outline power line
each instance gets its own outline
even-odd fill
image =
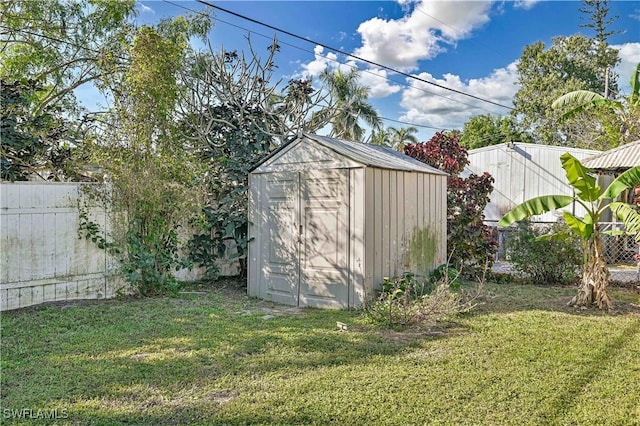
[[[514,108],[468,93],[438,84],[416,76],[393,68],[355,55],[314,40],[310,39],[280,28],[249,17],[222,7],[214,5],[207,1],[203,0],[196,0],[197,2],[232,15],[248,21],[301,40],[306,42],[315,44],[327,49],[335,52],[375,66],[404,76],[408,78],[446,90],[455,93],[511,110],[514,110]]]
[[[449,101],[474,108],[477,108],[492,113],[493,111],[483,107],[448,97],[444,95],[433,92],[421,87],[411,85],[405,82],[397,80],[387,76],[382,76],[366,69],[362,70],[355,65],[351,65],[329,57],[323,56],[323,58],[329,61],[355,69],[374,76],[400,85],[418,90],[425,93],[445,99]],[[254,34],[268,39],[272,39],[272,37],[267,35],[238,25],[221,19],[216,17],[211,17],[212,20],[246,31],[249,34]],[[278,39],[278,44],[280,44],[291,47],[310,54],[315,55],[315,52],[287,42]],[[165,2],[195,13],[202,13],[167,0],[162,0]]]
[[[163,0],[164,2],[194,13],[200,14],[204,16],[209,16],[211,19],[245,31],[250,35],[255,34],[268,39],[272,39],[272,37],[262,33],[251,30],[247,28],[221,19],[200,11],[197,11],[169,0]],[[447,100],[474,108],[478,108],[491,113],[492,111],[477,105],[470,104],[459,100],[450,98],[440,94],[432,92],[420,87],[413,86],[413,88],[428,94],[440,97]],[[385,121],[390,121],[417,127],[438,130],[444,130],[445,128],[432,126],[393,119],[384,117],[379,118]],[[407,87],[412,87],[405,82],[399,81],[386,76],[382,76],[368,70],[359,70],[372,75],[378,78],[384,79]],[[315,52],[309,50],[293,44],[284,41],[278,40],[278,44],[285,45],[299,50],[308,53],[315,55]],[[357,66],[341,62],[339,60],[326,57],[322,57],[327,60],[338,64],[347,66],[358,70]]]
[[[60,43],[66,44],[77,48],[87,50],[98,54],[102,53],[98,50],[94,49],[84,46],[68,41],[45,35],[36,33],[23,29],[15,29],[7,27],[0,25],[0,28],[10,31],[20,32],[34,36],[39,37]],[[380,120],[395,122],[412,126],[416,127],[432,129],[437,130],[442,130],[442,128],[426,125],[402,121],[385,117],[379,116]],[[129,61],[129,59],[127,58],[116,56],[118,58],[125,61]],[[247,30],[245,28],[239,27],[240,29]],[[373,74],[381,78],[385,77],[381,77],[374,73]],[[291,45],[290,46],[298,48],[297,46]],[[168,3],[173,3],[169,1],[165,0]],[[234,26],[236,25],[230,24]],[[252,31],[246,30],[250,32]]]
[[[408,125],[415,127],[428,128],[428,129],[439,130],[447,130],[446,128],[429,126],[427,125],[423,125],[409,122],[383,117],[379,117],[381,120],[394,122],[396,123]]]
[[[459,100],[448,97],[444,95],[433,92],[421,87],[411,85],[405,82],[397,80],[387,76],[382,76],[366,69],[361,70],[355,65],[351,65],[329,57],[323,56],[324,59],[338,64],[347,66],[353,69],[357,69],[362,72],[372,75],[378,78],[393,82],[393,83],[418,90],[425,93],[445,99],[449,101],[474,108],[481,109],[490,113],[495,112],[486,108]],[[169,0],[161,0],[164,2],[194,13],[209,17],[213,20],[247,32],[249,34],[254,34],[269,39],[273,39],[271,36],[252,30],[208,14],[203,12],[194,10],[178,3],[173,2]],[[287,42],[278,39],[278,44],[280,44],[294,48],[301,51],[315,55],[315,52]]]
[[[37,37],[39,37],[60,43],[69,45],[81,49],[87,50],[97,54],[103,53],[98,50],[69,41],[46,35],[37,33],[24,29],[16,29],[0,25],[0,28],[4,29],[8,31],[19,32]],[[442,127],[435,127],[427,125],[415,123],[379,116],[381,120],[394,122],[411,126],[436,130],[444,130]],[[216,18],[213,19],[249,32],[269,38],[268,36],[261,34]],[[299,47],[282,41],[281,43],[309,53],[315,53]],[[167,0],[163,1],[193,12],[201,13],[177,4]],[[461,102],[427,91],[423,89],[417,88],[431,94],[433,94],[455,102]],[[387,78],[366,70],[364,71],[372,74],[379,78],[384,78],[390,80]],[[114,56],[117,58],[128,62],[130,59],[120,56]],[[327,57],[326,59],[342,64],[341,62]],[[356,69],[357,67],[346,64],[343,64]],[[469,104],[465,105],[474,106]]]

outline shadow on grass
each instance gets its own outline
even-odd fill
[[[478,301],[478,305],[471,314],[497,314],[535,310],[555,312],[584,316],[616,316],[634,313],[640,314],[640,294],[633,289],[618,287],[609,287],[609,293],[613,301],[613,307],[610,311],[600,310],[596,306],[585,308],[579,308],[567,306],[568,302],[577,294],[578,290],[576,286],[542,286],[523,283],[503,282],[498,283],[492,282],[487,283]]]
[[[366,368],[372,357],[385,357],[382,366],[395,364],[406,353],[414,349],[413,342],[419,340],[418,346],[433,340],[446,339],[465,330],[467,321],[443,324],[427,331],[379,332],[361,325],[357,314],[349,311],[325,311],[305,309],[298,314],[285,314],[267,319],[262,308],[274,305],[248,299],[239,290],[220,299],[219,293],[183,299],[153,299],[108,303],[98,306],[68,308],[52,307],[12,314],[3,319],[3,363],[2,386],[3,408],[66,408],[70,424],[313,424],[330,422],[331,410],[319,412],[306,403],[304,391],[321,375],[331,371],[337,377],[346,371],[358,371]],[[516,284],[488,284],[481,306],[470,315],[542,310],[597,316],[606,315],[598,310],[577,311],[563,305],[575,292],[574,288],[539,287]],[[548,413],[549,418],[560,418],[576,404],[581,390],[594,378],[589,372],[614,359],[616,352],[639,332],[626,327],[622,334],[610,339],[583,364],[584,374],[579,371],[556,397],[558,408]],[[533,337],[545,342],[551,322],[543,321],[544,328],[531,330],[518,318],[501,326],[518,325],[510,334],[499,332],[499,340],[489,348],[517,361],[528,354]],[[295,412],[260,412],[265,403],[276,406],[289,396],[301,399],[295,406]],[[482,377],[465,385],[471,394],[492,383],[493,376]],[[475,329],[478,336],[489,331],[496,333],[496,322],[488,322]],[[495,359],[480,352],[464,358],[470,360],[484,359],[487,365],[493,365]],[[271,386],[280,386],[291,394],[264,396]],[[512,354],[513,342],[526,342],[520,353]],[[336,321],[347,323],[350,327],[345,333],[337,329]],[[426,360],[439,350],[431,347],[424,354]],[[506,380],[497,369],[495,380]],[[243,405],[259,407],[254,410],[243,410]],[[352,380],[363,379],[356,374]]]
[[[588,362],[575,372],[573,380],[567,382],[565,387],[554,397],[556,402],[551,406],[556,407],[556,412],[549,414],[549,420],[557,420],[558,424],[564,424],[571,420],[569,412],[579,404],[584,395],[584,391],[590,383],[597,382],[610,366],[614,364],[615,359],[625,353],[625,348],[630,350],[636,336],[640,335],[640,328],[638,328],[637,323],[630,323],[619,335],[613,336],[606,344],[602,344],[590,357]]]
[[[312,418],[301,412],[272,419],[268,417],[242,418],[229,417],[218,421],[218,407],[226,402],[215,396],[221,392],[233,400],[237,389],[252,383],[301,375],[321,369],[343,366],[359,366],[375,355],[393,356],[404,350],[412,341],[389,339],[383,335],[357,330],[343,332],[337,329],[336,320],[351,324],[359,318],[355,312],[305,309],[298,315],[285,315],[265,319],[259,303],[255,302],[249,314],[221,308],[216,300],[150,299],[144,301],[111,301],[101,305],[77,304],[68,309],[52,306],[11,313],[3,325],[3,407],[43,409],[65,407],[70,415],[68,422],[78,424],[187,424],[200,422],[206,412],[207,424],[312,423]],[[434,339],[444,337],[440,334],[430,337]]]

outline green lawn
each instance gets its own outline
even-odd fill
[[[576,290],[511,284],[489,284],[482,304],[474,312],[428,328],[403,332],[381,331],[364,324],[357,312],[312,310],[288,311],[283,307],[247,298],[238,290],[193,288],[204,294],[185,294],[178,298],[70,303],[35,308],[2,314],[2,424],[12,424],[11,409],[29,417],[44,417],[57,409],[57,424],[268,424],[407,425],[411,424],[562,425],[640,425],[640,314],[638,293],[620,289],[611,291],[618,308],[608,315],[594,310],[574,310],[563,305]],[[23,424],[53,424],[51,419],[27,419]],[[338,331],[336,321],[348,324],[348,331]]]

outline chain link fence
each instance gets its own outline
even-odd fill
[[[640,248],[633,236],[624,234],[614,235],[605,234],[604,232],[613,231],[621,234],[624,230],[623,224],[615,222],[601,223],[601,230],[603,233],[601,236],[603,249],[610,273],[610,280],[615,283],[627,284],[634,283],[640,283],[640,261],[637,256],[640,256]],[[509,257],[506,249],[508,240],[515,234],[517,228],[497,228],[496,226],[495,231],[497,233],[499,246],[494,267],[494,272],[505,273],[516,273],[509,260]],[[531,222],[532,227],[544,228],[548,228],[554,223],[550,222]],[[488,224],[492,226],[498,225],[494,223]]]

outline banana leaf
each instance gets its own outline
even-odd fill
[[[595,92],[584,90],[576,90],[563,95],[554,101],[552,104],[553,109],[565,109],[561,117],[567,119],[573,117],[579,113],[591,108],[598,107],[622,108],[622,103],[605,98],[601,95]]]
[[[634,207],[626,203],[618,202],[614,202],[609,205],[611,211],[615,213],[618,218],[622,220],[625,226],[626,233],[634,236],[636,241],[640,242],[640,213],[634,209]]]
[[[564,232],[562,233],[546,234],[535,238],[535,241],[547,241],[551,240],[560,241],[567,239],[571,237],[571,234]]]
[[[567,212],[563,212],[563,216],[567,224],[572,231],[579,236],[584,239],[588,239],[593,233],[594,228],[593,223],[589,223],[588,221],[584,221],[580,219],[572,214]]]
[[[503,216],[498,223],[498,226],[505,227],[528,217],[555,210],[566,206],[570,204],[574,201],[574,197],[565,195],[548,195],[534,198],[526,201],[512,209]]]
[[[562,166],[565,170],[567,179],[576,192],[576,194],[581,200],[589,202],[597,200],[600,194],[600,187],[596,185],[596,178],[589,174],[591,170],[583,166],[575,157],[568,153],[564,153],[560,158],[562,163]]]
[[[640,185],[640,166],[636,166],[626,171],[615,179],[603,193],[600,198],[606,198],[613,199],[615,198],[626,189],[630,189]]]
[[[629,97],[629,104],[637,107],[640,103],[640,63],[637,63],[636,69],[631,78],[630,83],[632,90],[631,94]]]

